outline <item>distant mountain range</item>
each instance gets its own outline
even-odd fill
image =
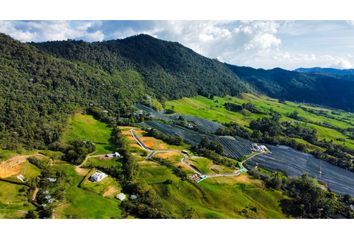
[[[343,69],[329,68],[325,68],[316,67],[312,68],[298,68],[293,71],[295,71],[305,73],[314,73],[328,75],[346,76],[347,75],[354,75],[354,69]]]
[[[290,71],[279,68],[275,68],[270,70],[256,69],[249,67],[243,67],[226,64],[230,70],[242,80],[247,82],[251,85],[256,88],[256,90],[272,97],[285,100],[310,103],[343,109],[349,111],[354,111],[354,75],[340,75],[317,73],[308,72],[306,73],[298,71]]]

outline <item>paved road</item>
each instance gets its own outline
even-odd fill
[[[139,145],[145,150],[149,151],[150,153],[152,150],[152,149],[146,146],[139,138],[134,130],[135,129],[132,129],[130,130],[131,134],[138,144]]]
[[[32,197],[32,201],[35,201],[38,193],[39,191],[39,189],[40,188],[36,187],[33,193]]]
[[[181,158],[181,163],[185,165],[189,168],[194,172],[200,176],[204,175],[205,177],[206,175],[202,173],[195,168],[193,166],[186,162],[186,161],[189,157],[189,155],[185,153],[182,154],[184,155],[182,159]]]

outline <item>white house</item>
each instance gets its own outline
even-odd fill
[[[269,151],[267,147],[264,145],[259,145],[256,143],[252,143],[251,146],[251,150],[257,152],[264,152]]]
[[[121,201],[123,201],[126,197],[126,195],[124,193],[120,193],[116,195],[117,196],[115,197]]]
[[[22,175],[18,175],[17,178],[18,179],[23,182],[25,181],[25,177],[21,174]]]
[[[121,158],[122,156],[117,152],[113,152],[115,153],[107,154],[104,156],[107,158],[112,158],[116,157]]]
[[[49,177],[46,179],[50,182],[52,182],[52,183],[57,181],[57,179],[55,178]]]
[[[100,171],[96,171],[94,174],[89,177],[89,180],[93,182],[99,182],[103,180],[103,179],[107,177],[107,174],[104,173]]]

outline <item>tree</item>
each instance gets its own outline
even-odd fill
[[[38,217],[38,215],[35,211],[31,210],[27,212],[25,216],[26,219],[37,219]]]

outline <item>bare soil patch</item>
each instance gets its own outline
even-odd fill
[[[12,157],[9,159],[0,163],[0,178],[7,178],[16,175],[20,174],[22,169],[23,164],[26,162],[29,157],[41,157],[44,155],[38,154],[35,154],[31,155],[19,155]]]
[[[103,194],[104,197],[111,197],[115,195],[117,192],[118,194],[118,189],[115,187],[109,187]]]

